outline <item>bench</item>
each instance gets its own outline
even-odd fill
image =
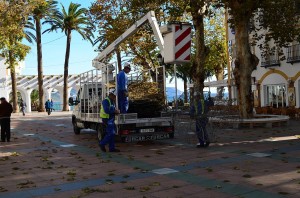
[[[246,125],[250,127],[248,128],[253,128],[254,126],[261,125],[267,128],[272,128],[274,123],[279,125],[283,124],[288,125],[289,117],[290,116],[280,115],[257,115],[253,118],[248,119],[232,118],[227,118],[224,116],[220,116],[212,117],[210,118],[210,122],[213,124],[228,124],[232,126],[234,128],[241,128],[239,127]]]

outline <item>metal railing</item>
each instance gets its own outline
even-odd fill
[[[287,63],[291,63],[292,64],[296,62],[300,62],[300,44],[295,44],[297,45],[292,45],[287,48]]]
[[[280,62],[279,57],[277,52],[274,53],[276,54],[269,54],[265,57],[262,57],[261,60],[261,67],[265,67],[280,66]]]

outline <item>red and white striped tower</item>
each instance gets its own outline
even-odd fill
[[[172,24],[168,25],[171,30],[169,33],[165,34],[164,41],[164,62],[167,63],[185,63],[190,61],[191,47],[191,25],[188,23],[174,23],[176,24]]]
[[[190,61],[191,45],[191,26],[184,26],[181,28],[180,29],[180,25],[176,25],[175,28],[175,61],[178,62],[186,62]]]

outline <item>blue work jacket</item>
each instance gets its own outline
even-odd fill
[[[118,75],[118,80],[117,78],[118,82],[117,82],[118,84],[118,91],[127,91],[128,78],[125,72],[123,71],[124,70],[120,71]]]

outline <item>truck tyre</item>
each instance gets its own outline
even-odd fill
[[[80,132],[81,128],[78,127],[76,121],[71,122],[73,123],[73,129],[75,134],[80,134]]]
[[[121,141],[122,143],[126,143],[126,137],[121,137]]]
[[[169,133],[169,138],[172,139],[174,138],[174,131],[173,133]]]
[[[104,129],[102,124],[97,124],[97,127],[96,128],[98,141],[100,141],[104,138],[105,134],[105,130],[104,132],[105,129]]]

